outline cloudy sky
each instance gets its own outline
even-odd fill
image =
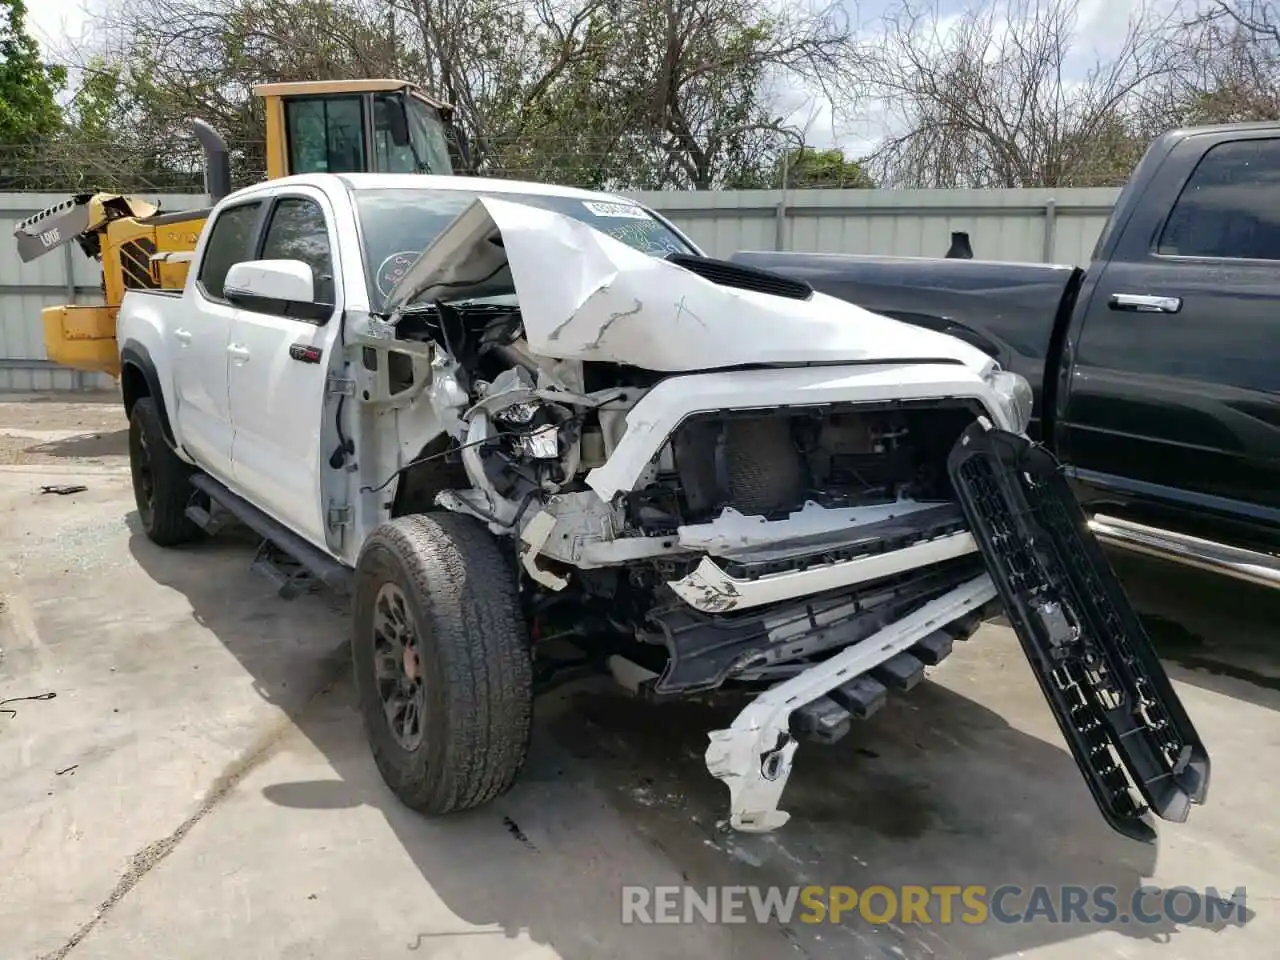
[[[853,121],[833,123],[831,110],[805,90],[784,91],[781,107],[791,112],[791,121],[807,128],[807,140],[816,146],[841,145],[852,157],[861,154],[885,133],[886,119],[873,110],[865,111]],[[1177,0],[1079,0],[1078,39],[1074,66],[1082,75],[1100,56],[1104,57],[1122,41],[1129,18],[1145,4],[1167,6]],[[27,0],[30,32],[42,45],[51,59],[58,60],[67,43],[79,44],[91,33],[92,11],[112,0]],[[867,35],[874,36],[885,11],[894,5],[893,0],[845,0],[853,22]],[[986,0],[932,0],[936,6],[941,27],[964,11],[980,4]],[[922,5],[929,0],[915,0]]]
[[[1118,52],[1126,37],[1131,18],[1146,10],[1167,14],[1183,0],[1078,0],[1077,39],[1064,72],[1066,81],[1084,80],[1095,64]],[[853,119],[834,122],[829,105],[802,89],[782,93],[784,107],[793,110],[790,121],[806,130],[806,140],[816,146],[839,144],[851,158],[863,155],[888,132],[892,122],[882,107],[868,106],[859,110]],[[883,29],[882,21],[886,12],[899,5],[893,0],[847,0],[846,5],[859,32],[871,40]],[[956,23],[962,14],[987,5],[983,0],[913,0],[913,6],[920,9],[932,1],[940,34]],[[996,0],[994,6],[1002,10],[1006,5]]]
[[[29,30],[45,49],[48,55],[56,56],[65,37],[74,40],[82,37],[89,19],[86,10],[86,0],[27,0],[27,14]]]

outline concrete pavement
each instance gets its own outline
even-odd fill
[[[248,568],[254,544],[234,535],[182,550],[160,551],[136,531],[119,415],[111,408],[0,404],[0,536],[0,699],[56,693],[55,698],[4,703],[0,734],[0,958],[131,958],[546,958],[1009,957],[1271,957],[1280,931],[1273,907],[1280,890],[1279,658],[1270,647],[1280,603],[1254,592],[1215,588],[1155,565],[1121,567],[1132,594],[1165,618],[1151,621],[1179,691],[1214,757],[1210,802],[1183,825],[1163,824],[1157,847],[1134,844],[1107,830],[1094,808],[1009,629],[992,625],[957,650],[926,682],[831,748],[803,744],[784,803],[794,820],[774,836],[737,836],[720,828],[727,796],[701,765],[706,730],[725,721],[724,712],[694,705],[648,708],[595,683],[561,690],[540,702],[533,757],[517,789],[488,808],[433,822],[401,808],[376,776],[351,702],[344,608],[323,594],[283,603]],[[621,885],[916,884],[1114,885],[1122,903],[1139,885],[1248,888],[1246,922],[1136,924],[874,925],[852,916],[840,924],[623,926]],[[89,488],[77,494],[40,493],[41,486],[72,483]]]

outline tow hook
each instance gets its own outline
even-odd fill
[[[784,750],[785,746],[793,739],[789,735],[785,734],[780,737],[779,748],[761,755],[761,771],[764,778],[769,781],[774,781],[789,774],[790,770],[790,764]]]

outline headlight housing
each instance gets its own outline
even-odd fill
[[[988,385],[999,398],[1010,421],[1010,429],[1017,433],[1025,433],[1031,421],[1034,397],[1031,386],[1025,378],[1013,372],[1001,370],[990,375],[987,379]]]

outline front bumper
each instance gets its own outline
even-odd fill
[[[647,621],[655,634],[659,634],[668,651],[667,665],[652,687],[654,697],[687,695],[721,687],[728,680],[757,685],[802,671],[816,659],[853,644],[864,642],[873,633],[903,618],[921,606],[982,573],[982,562],[975,556],[913,570],[864,585],[752,609],[740,609],[730,613],[702,613],[680,600],[650,612]]]
[[[953,450],[947,466],[987,570],[822,662],[759,695],[725,730],[712,731],[705,759],[709,771],[730,787],[730,825],[745,831],[768,831],[783,825],[789,815],[777,809],[798,745],[791,732],[791,716],[999,596],[1070,750],[1104,818],[1119,833],[1136,840],[1152,842],[1156,836],[1146,814],[1181,822],[1207,795],[1211,761],[1199,737],[1052,456],[1022,437],[979,423],[964,432]]]
[[[727,784],[730,792],[730,826],[745,832],[767,832],[786,824],[790,815],[777,807],[787,783],[798,744],[790,732],[790,717],[795,711],[869,671],[982,606],[997,595],[989,575],[982,574],[799,675],[766,691],[745,708],[727,729],[712,731],[704,760],[710,773]]]
[[[823,564],[807,569],[784,572],[762,577],[735,577],[707,556],[703,558],[695,570],[683,577],[668,583],[673,592],[691,607],[702,612],[719,613],[756,608],[798,597],[806,597],[877,580],[956,559],[975,552],[977,544],[966,530],[886,551],[869,553],[836,563]]]

